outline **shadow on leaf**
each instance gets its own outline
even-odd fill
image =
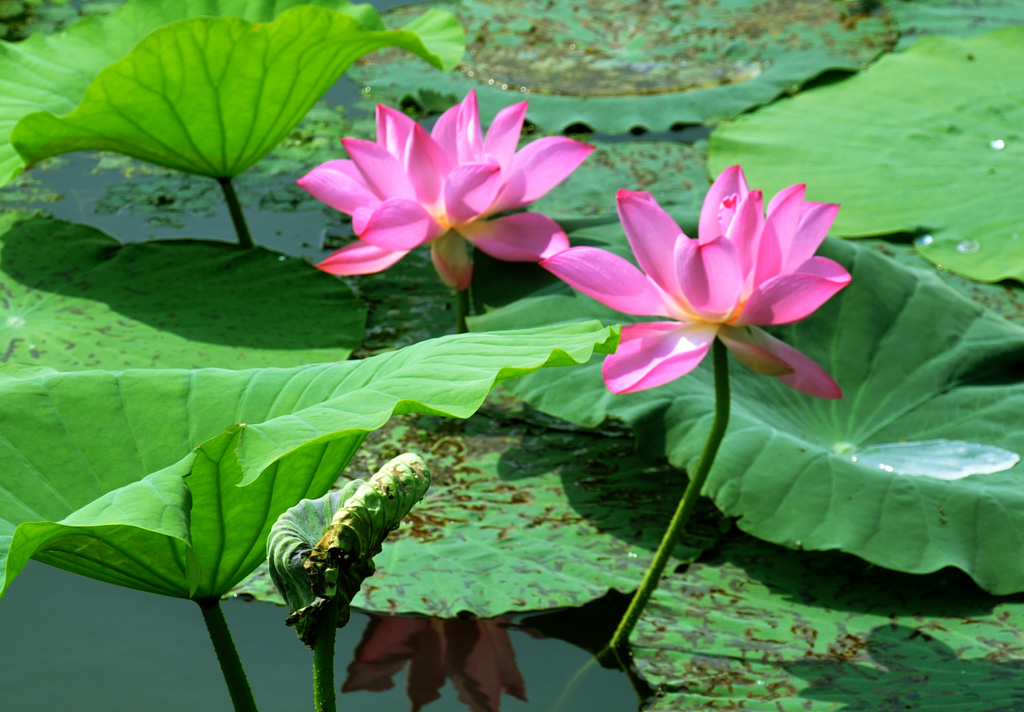
[[[91,227],[37,218],[13,224],[1,237],[0,261],[6,285],[7,327],[19,326],[23,331],[9,334],[12,341],[6,360],[65,368],[116,368],[150,366],[194,368],[204,366],[248,367],[342,360],[361,342],[366,311],[345,284],[299,260],[260,248],[241,250],[231,244],[193,240],[161,241],[123,245]],[[28,344],[35,344],[38,354],[29,354]],[[21,349],[13,339],[24,340]]]

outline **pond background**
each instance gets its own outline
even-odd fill
[[[6,711],[25,712],[41,709],[173,712],[222,712],[232,707],[206,628],[195,604],[108,585],[31,561],[0,607],[0,682]],[[312,705],[311,679],[312,655],[284,623],[286,608],[236,598],[222,604],[260,709],[267,712],[307,709]],[[513,627],[509,632],[529,700],[525,703],[505,694],[501,710],[553,710],[571,676],[592,658],[588,652],[558,639],[534,637]],[[635,709],[638,701],[624,674],[594,666],[566,708],[612,712]],[[394,675],[395,688],[382,692],[353,692],[339,695],[339,710],[354,712],[402,711],[411,707],[405,691],[407,668]],[[349,624],[338,632],[336,675],[339,687],[345,679],[347,666],[369,620],[366,615],[355,611]],[[442,690],[442,697],[426,709],[466,710],[450,681]]]
[[[959,699],[972,690],[976,710],[1016,704],[1021,683],[1019,616],[1020,596],[993,599],[956,571],[921,577],[875,575],[861,561],[841,555],[795,559],[787,550],[751,542],[735,531],[696,568],[665,586],[678,600],[691,601],[701,583],[736,596],[720,607],[737,610],[740,644],[758,646],[772,637],[779,619],[784,629],[803,616],[823,639],[859,615],[862,627],[835,637],[845,644],[821,654],[830,662],[786,668],[808,683],[789,691],[801,707],[811,697],[819,709],[896,709],[900,695],[916,689],[918,709],[930,709],[928,699]],[[193,604],[144,595],[82,579],[32,563],[0,604],[0,639],[20,641],[0,655],[0,688],[10,690],[11,710],[61,705],[70,708],[137,709],[144,700],[148,709],[226,709],[227,696],[205,631]],[[235,238],[213,181],[154,169],[121,157],[72,154],[43,164],[0,193],[0,200],[75,222],[94,225],[125,242],[160,237]],[[327,253],[320,245],[344,242],[348,226],[291,185],[300,172],[288,141],[273,157],[237,180],[256,243],[314,260]],[[301,708],[309,697],[310,655],[283,624],[284,610],[269,605],[230,601],[225,608],[257,696],[265,710]],[[359,281],[360,293],[376,307],[361,355],[446,332],[452,324],[445,291],[437,286],[428,258],[421,252],[403,260],[401,270]],[[502,709],[547,709],[588,654],[555,640],[536,640],[514,629],[511,634],[530,701],[527,706],[505,696]],[[702,679],[727,681],[707,695],[725,697],[759,695],[769,677],[726,670],[731,640],[717,641],[719,656],[678,662],[671,653],[692,647],[684,632],[651,655],[648,669],[657,679],[680,680],[678,669],[695,670]],[[365,101],[343,117],[336,107],[364,99],[360,88],[345,77],[298,131],[297,143],[324,140],[335,154],[303,158],[305,168],[341,154],[336,141],[352,124],[365,133],[371,126]],[[597,670],[598,678],[584,686],[594,696],[569,708],[633,710],[638,704],[624,675]],[[695,208],[705,179],[706,129],[641,136],[698,143],[686,149],[698,157],[686,178],[699,188],[684,193],[682,210]],[[341,697],[341,709],[405,709],[404,674],[398,674],[395,689],[383,695],[360,693]],[[338,640],[338,681],[343,680],[347,659],[366,623],[357,616]],[[1011,318],[1022,319],[1020,290],[1007,288],[993,306]],[[910,264],[923,265],[905,236],[878,248]],[[963,638],[961,648],[935,642],[919,631],[943,626]],[[650,188],[661,197],[677,195],[680,173],[668,172]],[[997,664],[960,665],[962,654],[981,659],[987,645]],[[436,709],[462,709],[450,685]],[[854,592],[852,598],[820,587],[825,579],[838,581],[832,588]],[[658,709],[689,709],[689,703],[678,699]],[[408,304],[393,306],[396,282]],[[753,600],[765,608],[755,613],[739,604]],[[959,617],[983,622],[961,631]],[[966,281],[943,273],[942,278],[963,287]],[[111,639],[99,634],[110,624]],[[978,290],[983,299],[995,292]]]
[[[224,712],[231,704],[208,633],[195,604],[105,584],[31,561],[0,604],[0,665],[3,709],[15,712],[43,709],[173,712]],[[42,210],[56,218],[95,227],[125,243],[170,238],[237,239],[218,186],[208,179],[164,170],[120,156],[85,152],[49,159],[17,181],[30,190],[0,192],[0,207]],[[283,607],[237,598],[224,602],[224,611],[261,711],[307,709],[311,703],[312,654],[283,622],[288,612]],[[317,203],[305,211],[263,209],[255,198],[271,184],[283,191],[300,192],[293,184],[300,172],[261,178],[251,190],[240,189],[256,244],[317,262],[331,252],[322,246],[329,230],[344,235],[344,227]],[[569,643],[512,628],[508,630],[529,702],[502,695],[502,711],[554,709],[569,680],[592,659],[590,653]],[[615,712],[637,708],[638,697],[623,673],[593,666],[567,702],[568,708]],[[388,691],[343,693],[338,708],[350,712],[408,709],[407,665],[393,677],[394,687]],[[355,610],[348,625],[338,631],[336,677],[339,688],[370,618]],[[362,89],[344,75],[313,111],[330,120],[338,117],[329,107],[353,106]],[[435,282],[428,256],[421,254],[406,259],[412,266],[409,282],[423,282],[428,296],[447,295]],[[450,680],[428,709],[466,710]],[[120,3],[76,1],[68,4],[90,13],[110,10]],[[364,103],[353,112],[372,122],[372,104]],[[375,0],[372,4],[381,11],[407,2]],[[336,152],[342,129],[333,125],[331,131]],[[195,188],[195,193],[182,192],[181,182]],[[58,19],[67,16],[59,7],[51,10]],[[441,316],[441,334],[450,320]]]

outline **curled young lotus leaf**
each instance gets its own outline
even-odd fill
[[[287,620],[287,625],[294,625],[301,641],[313,647],[316,613],[325,601],[339,596],[338,627],[344,626],[349,619],[351,602],[364,580],[375,573],[373,557],[381,551],[383,542],[389,533],[399,527],[403,519],[426,492],[430,484],[429,472],[419,455],[407,453],[393,459],[367,481],[355,480],[317,500],[304,500],[284,513],[272,527],[267,543],[269,569],[272,579],[293,612]]]

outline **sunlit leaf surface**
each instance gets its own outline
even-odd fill
[[[1024,499],[1021,495],[1022,466],[952,480],[900,473],[892,463],[857,462],[859,448],[940,439],[960,441],[1024,454],[1024,435],[1017,425],[1024,398],[1019,366],[1024,358],[1024,330],[948,290],[939,279],[923,271],[906,270],[873,251],[837,241],[828,243],[824,253],[844,263],[854,276],[851,284],[808,319],[774,333],[816,360],[835,377],[845,395],[841,401],[822,401],[805,396],[733,362],[733,412],[729,430],[705,490],[725,514],[737,517],[740,528],[768,541],[811,549],[842,549],[889,568],[923,574],[949,565],[965,570],[986,589],[1001,594],[1024,590]],[[701,451],[709,426],[714,401],[710,364],[664,387],[617,397],[605,389],[597,362],[572,372],[531,377],[514,386],[517,393],[544,412],[592,426],[609,417],[621,418],[635,429],[641,450],[666,455],[675,466],[685,468]],[[544,319],[568,319],[575,314],[612,321],[631,318],[612,313],[586,297],[554,293],[520,301],[477,321],[474,328],[518,327]],[[511,282],[492,285],[496,291],[515,289]]]
[[[495,0],[461,0],[427,5],[451,10],[466,27],[468,52],[457,72],[446,76],[429,75],[399,55],[383,55],[353,69],[351,75],[369,89],[369,97],[392,104],[407,94],[423,105],[422,89],[460,97],[476,87],[483,115],[493,115],[501,107],[523,99],[531,101],[528,119],[547,131],[558,131],[577,123],[601,132],[618,133],[637,127],[663,131],[676,124],[701,123],[733,116],[795,89],[827,69],[860,70],[895,40],[895,28],[884,9],[846,9],[842,4],[815,0],[723,0],[711,4],[676,0],[634,1],[620,4],[610,13],[607,4],[595,1],[562,3],[534,0],[512,4]],[[394,11],[400,17],[413,9]]]
[[[419,14],[406,30],[387,30],[371,6],[332,0],[309,4],[291,0],[149,0],[129,3],[106,16],[88,17],[58,36],[36,36],[17,44],[0,44],[0,181],[6,182],[28,164],[65,151],[107,148],[182,170],[218,177],[229,177],[244,171],[280,141],[357,57],[385,46],[401,46],[440,68],[452,66],[461,54],[461,31],[454,19],[441,13]]]
[[[715,175],[731,164],[741,163],[751,182],[770,193],[797,182],[807,182],[807,198],[842,204],[833,232],[851,237],[899,232],[919,232],[918,249],[930,261],[974,279],[989,281],[1011,278],[1024,282],[1024,203],[1009,196],[1024,182],[1024,30],[1014,26],[970,39],[926,37],[905,52],[887,56],[863,74],[800,95],[718,127],[711,137],[709,165]]]
[[[265,559],[265,538],[276,517],[300,500],[325,495],[368,432],[381,426],[395,413],[424,412],[466,418],[476,410],[493,384],[545,366],[568,365],[587,360],[596,347],[608,351],[617,337],[593,324],[507,335],[467,335],[430,341],[366,360],[283,369],[232,371],[219,369],[40,372],[0,377],[0,494],[0,593],[31,557],[105,581],[172,596],[204,598],[223,595]]]

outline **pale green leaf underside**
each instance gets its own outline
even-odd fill
[[[166,25],[147,36],[124,58],[101,71],[87,89],[79,107],[63,118],[46,112],[31,113],[18,121],[10,140],[29,165],[56,154],[80,150],[112,150],[183,171],[222,178],[238,175],[272,150],[355,59],[384,46],[402,46],[440,67],[443,61],[425,49],[419,37],[409,31],[368,31],[356,18],[321,7],[300,6],[286,10],[272,22],[260,23],[235,17],[193,18]]]
[[[280,140],[355,58],[389,44],[411,51],[440,68],[450,69],[462,55],[462,30],[453,17],[434,12],[415,20],[410,30],[388,31],[370,5],[352,5],[344,0],[147,0],[130,2],[106,16],[88,17],[57,36],[35,36],[19,44],[0,43],[0,184],[22,171],[26,161],[16,152],[9,138],[20,120],[36,111],[34,118],[19,131],[23,150],[33,163],[47,155],[86,148],[107,147],[170,166],[208,175],[234,175],[260,158]],[[147,35],[166,25],[197,16],[204,17]],[[286,12],[284,22],[271,22]],[[146,37],[138,53],[132,50]],[[213,37],[208,30],[227,33]]]
[[[298,500],[322,496],[337,478],[368,431],[382,426],[393,413],[424,412],[466,418],[476,410],[493,384],[540,368],[585,362],[596,348],[607,351],[615,344],[615,334],[593,324],[504,335],[464,335],[434,340],[362,361],[284,369],[229,371],[221,369],[105,371],[25,373],[23,378],[0,376],[2,412],[19,414],[0,421],[0,593],[31,557],[106,581],[173,596],[202,598],[221,596],[261,562],[270,525]]]
[[[776,330],[779,336],[820,363],[840,384],[845,398],[835,401],[815,400],[732,362],[733,412],[726,438],[705,489],[725,514],[737,517],[740,528],[768,541],[811,549],[840,549],[893,569],[924,574],[950,565],[965,570],[987,590],[1003,594],[1024,590],[1024,504],[1021,464],[999,472],[946,481],[934,476],[914,476],[852,461],[848,453],[873,445],[943,439],[994,447],[1018,454],[1024,453],[1024,432],[1018,426],[1024,398],[1018,367],[1024,357],[1024,331],[951,291],[930,273],[902,268],[876,252],[847,243],[830,242],[825,253],[845,263],[854,277],[850,285],[804,322]],[[676,467],[685,467],[701,452],[713,410],[712,374],[708,363],[668,386],[615,397],[602,384],[598,362],[570,372],[535,375],[512,386],[528,402],[553,415],[592,425],[614,416],[635,427],[641,448],[665,453]],[[520,327],[537,322],[538,315],[585,315],[611,321],[640,318],[614,314],[587,297],[553,294],[522,301],[477,321],[483,328]]]
[[[259,248],[244,251],[231,244],[200,241],[177,241],[122,244],[90,227],[39,218],[12,224],[12,216],[0,216],[0,280],[6,297],[0,307],[0,359],[5,369],[15,364],[47,366],[61,370],[147,368],[168,368],[293,366],[346,359],[361,341],[367,310],[343,283],[302,261]]]
[[[954,572],[924,577],[899,576],[839,555],[788,551],[743,537],[730,540],[711,558],[665,578],[651,601],[631,638],[633,659],[639,674],[655,687],[667,691],[647,709],[660,711],[732,709],[739,699],[743,710],[837,712],[856,710],[955,710],[969,712],[1016,709],[1021,703],[1024,604],[1018,599],[987,597]]]
[[[932,262],[977,280],[994,281],[1011,277],[1024,282],[1024,203],[1009,197],[1024,181],[1024,27],[1010,27],[969,39],[926,37],[905,52],[887,56],[858,76],[796,96],[719,127],[710,138],[709,167],[715,176],[728,166],[741,163],[750,181],[770,194],[790,184],[806,182],[808,199],[842,204],[833,229],[836,235],[851,237],[918,231],[931,236],[918,242],[919,251]]]

